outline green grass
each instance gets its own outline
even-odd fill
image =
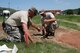
[[[67,15],[63,16],[65,15],[59,15],[55,17],[58,19],[62,19],[74,22],[78,22],[79,24],[80,20],[80,16],[75,16]],[[80,26],[75,25],[77,24],[71,23],[60,21],[58,21],[58,23],[60,26],[64,26],[65,27],[74,29],[79,30],[80,30]],[[33,18],[33,22],[34,22],[38,24],[40,23],[40,15],[37,16]]]
[[[42,21],[40,21],[40,18],[41,20],[40,15],[35,16],[33,19],[32,18],[33,22],[36,22],[34,23],[38,24]]]
[[[80,16],[76,16],[70,15],[59,15],[55,17],[58,19],[62,19],[74,22],[79,22],[80,24]]]
[[[14,44],[16,44],[19,50],[18,49],[18,53],[80,53],[80,51],[76,49],[65,46],[62,46],[54,42],[55,43],[46,42],[42,42],[44,43],[39,42],[32,44],[31,43],[29,47],[28,48],[24,42],[22,43],[13,43],[9,42],[9,43],[4,42],[0,42],[0,45],[6,44],[9,48],[12,48]]]
[[[58,21],[58,24],[61,26],[68,27],[66,28],[71,28],[77,30],[79,30],[80,32],[80,26],[75,25],[77,24],[71,23],[66,22]]]
[[[4,21],[3,20],[3,17],[1,15],[0,17],[0,22]]]
[[[56,17],[56,18],[62,20],[60,19],[65,20],[72,22],[80,23],[80,16],[68,15],[59,15],[57,16]],[[69,28],[75,29],[80,31],[80,26],[76,25],[78,24],[66,22],[60,21],[58,21],[59,25],[62,26]]]

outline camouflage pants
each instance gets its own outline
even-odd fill
[[[46,26],[46,32],[49,33],[54,33],[55,29],[55,25],[51,24],[50,24]]]
[[[22,28],[23,27],[13,27],[9,25],[6,24],[5,28],[4,26],[4,31],[9,35],[5,38],[8,40],[12,42],[18,42],[16,41],[21,42],[24,38],[23,34],[24,35]]]
[[[42,35],[49,36],[54,36],[55,32],[55,30],[58,26],[55,24],[49,24],[45,27],[46,35],[45,33]]]

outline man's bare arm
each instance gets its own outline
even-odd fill
[[[31,21],[33,20],[30,20],[31,24],[31,26],[38,30],[39,32],[40,30],[40,29],[36,24]]]
[[[55,22],[57,20],[54,18],[50,19],[46,19],[45,18],[44,23]]]
[[[24,37],[27,45],[29,44],[28,37],[30,41],[33,42],[33,41],[32,37],[31,37],[28,29],[26,24],[24,23],[22,23],[22,25],[24,33]]]

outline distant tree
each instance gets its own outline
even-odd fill
[[[77,15],[78,14],[78,10],[76,9],[75,9],[72,11],[74,12],[72,13]]]
[[[78,8],[78,15],[80,15],[80,8]]]
[[[68,9],[66,13],[66,14],[70,15],[73,14],[73,10],[72,9]]]
[[[67,15],[73,14],[80,15],[80,8],[76,8],[78,9],[68,9],[63,11],[62,13],[66,15],[69,14]]]

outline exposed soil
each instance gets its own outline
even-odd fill
[[[68,31],[69,29],[67,29],[66,30],[64,29],[63,32],[62,32],[63,34],[62,34],[60,32],[58,33],[58,30],[60,30],[59,28],[57,31],[58,34],[56,38],[56,40],[66,44],[65,43],[73,46],[77,48],[80,48],[80,31],[73,31],[72,29],[71,31]],[[62,28],[61,31],[62,31]],[[59,34],[60,33],[60,34]]]
[[[41,39],[42,36],[39,36],[39,33],[35,30],[30,33],[36,34],[38,34],[34,36],[33,34],[33,37],[36,42],[37,41],[41,42],[46,41],[51,42],[55,41],[60,42],[65,44],[70,45],[77,48],[80,48],[80,31],[75,30],[71,29],[67,29],[63,27],[59,27],[56,31],[55,36],[56,37],[50,36],[49,39]]]

